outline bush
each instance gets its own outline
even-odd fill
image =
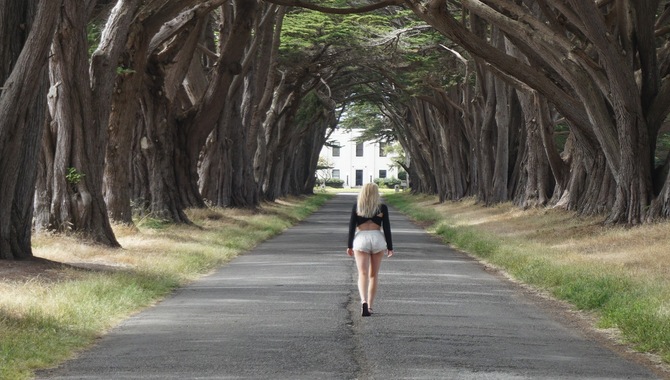
[[[397,185],[398,186],[400,186],[401,182],[399,179],[393,178],[378,178],[373,181],[381,188],[385,187],[388,188],[393,188]]]
[[[334,178],[330,178],[325,180],[325,185],[329,187],[338,188],[343,188],[344,180]]]

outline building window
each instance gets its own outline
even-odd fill
[[[386,157],[387,155],[385,151],[385,149],[388,144],[384,142],[380,142],[379,145],[379,157]]]
[[[332,156],[335,157],[340,157],[340,147],[338,146],[333,146],[332,149]]]
[[[363,149],[364,144],[362,143],[358,143],[356,146],[356,156],[359,157],[363,157],[364,147]]]
[[[332,172],[332,178],[334,178],[339,179],[340,177],[340,170],[338,169],[333,169]]]
[[[377,178],[382,178],[382,179],[387,177],[387,171],[385,170],[379,170],[379,177]]]

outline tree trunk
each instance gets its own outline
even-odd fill
[[[160,64],[154,63],[149,66],[148,77],[145,83],[146,87],[141,100],[142,121],[136,135],[140,138],[140,152],[146,165],[147,183],[149,191],[148,197],[142,198],[149,207],[145,210],[151,218],[177,223],[190,223],[180,199],[175,173],[176,166],[174,162],[175,154],[174,146],[177,133],[175,120],[170,110],[171,104],[164,94],[163,73],[159,72]]]
[[[541,141],[540,128],[538,124],[538,113],[532,101],[532,94],[520,94],[522,104],[525,110],[524,114],[525,118],[524,128],[523,151],[524,157],[521,163],[518,174],[520,177],[519,196],[514,199],[515,203],[524,208],[529,208],[542,206],[546,205],[551,197],[552,187],[551,188],[550,174]]]
[[[228,207],[231,205],[231,196],[230,192],[231,188],[232,172],[232,162],[224,156],[224,143],[218,126],[210,135],[206,145],[203,149],[203,157],[199,166],[200,191],[204,199],[209,206]]]
[[[485,70],[485,74],[479,77],[482,83],[480,95],[483,99],[482,104],[484,105],[481,123],[479,126],[475,125],[475,128],[479,128],[477,144],[475,148],[477,153],[477,160],[479,164],[477,174],[479,186],[477,196],[479,201],[483,202],[487,205],[494,203],[491,194],[493,188],[494,162],[494,139],[496,128],[496,115],[495,78],[490,71]]]
[[[265,138],[263,128],[263,123],[267,118],[268,111],[272,108],[274,89],[278,87],[277,74],[278,57],[283,19],[286,11],[286,7],[280,7],[275,17],[274,24],[267,25],[263,30],[263,38],[254,67],[255,88],[255,97],[251,109],[247,151],[253,154],[253,163],[254,176],[260,191],[262,191],[262,176],[260,168],[257,165],[257,161],[263,158],[261,156],[265,149]]]
[[[259,203],[258,188],[255,183],[252,166],[252,157],[247,150],[247,131],[242,119],[242,97],[246,95],[244,91],[238,91],[227,99],[217,127],[211,136],[200,167],[203,197],[216,206],[225,207],[256,208]]]
[[[260,198],[254,177],[253,168],[253,154],[247,151],[248,141],[247,136],[248,132],[247,128],[240,114],[242,110],[241,104],[234,104],[233,108],[236,112],[229,121],[227,139],[230,145],[227,147],[228,157],[232,164],[231,199],[231,207],[250,208],[254,209],[259,206]]]
[[[54,174],[47,177],[54,181],[46,184],[52,187],[52,194],[49,223],[49,229],[62,232],[75,231],[81,234],[87,240],[113,247],[119,246],[110,225],[102,192],[102,177],[104,166],[103,152],[106,139],[106,127],[97,125],[93,115],[92,98],[88,67],[88,48],[86,27],[93,2],[83,4],[79,1],[65,0],[60,12],[60,23],[53,43],[50,67],[52,87],[49,98],[52,120],[50,127],[47,131],[52,136],[44,141],[56,143],[44,151],[55,154],[47,160],[54,165],[46,168]]]
[[[278,135],[277,131],[283,121],[284,110],[289,109],[296,95],[293,91],[287,89],[285,82],[285,75],[284,75],[274,90],[270,106],[262,123],[261,131],[258,133],[256,152],[254,158],[254,176],[261,192],[261,196],[267,200],[272,200],[276,199],[268,193],[268,185],[270,173],[272,170],[272,157],[269,153],[269,149],[273,148]]]
[[[296,173],[297,183],[301,186],[298,190],[300,194],[312,194],[316,183],[316,174],[320,152],[326,143],[327,135],[327,130],[336,128],[337,120],[335,113],[336,103],[322,95],[318,97],[323,107],[323,111],[318,119],[312,124],[312,128],[310,128],[302,139],[303,148],[299,150],[304,153],[304,163],[301,167],[301,170]]]
[[[519,127],[510,125],[514,119],[512,112],[515,110],[516,102],[512,88],[499,77],[497,75],[493,80],[494,92],[486,95],[495,97],[495,123],[496,129],[495,133],[496,139],[495,144],[492,144],[495,148],[493,159],[493,173],[491,193],[488,202],[493,203],[499,203],[507,201],[509,198],[508,192],[510,155],[510,130]],[[505,49],[504,36],[498,28],[493,28],[492,41],[493,46],[499,49]]]
[[[234,0],[234,7],[231,3],[224,13],[226,15],[235,15],[227,20],[233,22],[222,22],[221,39],[221,51],[211,80],[202,101],[193,114],[180,122],[184,131],[180,136],[179,143],[177,147],[178,159],[175,163],[182,166],[178,171],[180,175],[177,179],[182,185],[182,203],[187,207],[204,207],[204,203],[198,189],[198,165],[201,152],[210,134],[216,125],[224,107],[226,99],[235,78],[243,72],[243,60],[251,37],[258,4],[256,0]],[[180,177],[187,174],[187,178]]]
[[[3,83],[0,94],[0,259],[24,259],[32,257],[31,238],[34,199],[40,140],[45,122],[47,79],[46,72],[47,58],[62,1],[50,0],[0,0],[0,82]]]
[[[257,183],[258,176],[254,169],[254,162],[260,140],[262,114],[270,104],[274,82],[274,55],[278,46],[278,37],[274,27],[277,17],[282,17],[283,11],[277,16],[269,16],[277,7],[268,5],[261,13],[266,16],[258,17],[259,22],[253,32],[254,38],[249,40],[249,45],[243,59],[240,72],[230,84],[222,112],[217,121],[216,128],[209,138],[199,170],[200,176],[200,187],[204,197],[219,206],[228,207],[256,208],[259,204],[261,187]]]
[[[263,196],[265,200],[273,201],[283,195],[283,188],[284,178],[287,174],[285,171],[289,158],[291,138],[291,129],[300,106],[301,95],[298,91],[303,85],[304,78],[300,77],[286,89],[280,89],[276,91],[276,98],[285,93],[286,100],[280,112],[281,116],[278,119],[273,117],[269,118],[264,127],[266,131],[266,144],[265,146],[267,161],[261,166],[266,168],[267,173]],[[268,125],[268,121],[272,123]]]
[[[110,218],[112,222],[132,225],[131,193],[132,189],[130,148],[132,139],[132,126],[137,125],[136,98],[127,95],[139,89],[131,85],[130,73],[128,62],[124,73],[117,74],[117,66],[131,30],[133,19],[138,13],[141,0],[119,0],[112,11],[102,35],[101,42],[91,59],[93,98],[95,113],[99,125],[107,126],[108,134],[103,181],[103,189]],[[114,93],[115,83],[118,91]]]
[[[107,199],[110,204],[110,215],[116,222],[132,223],[132,204],[136,204],[139,213],[149,213],[157,218],[179,223],[190,223],[183,212],[182,183],[191,183],[191,177],[180,170],[180,156],[174,145],[183,142],[184,136],[177,133],[177,117],[174,110],[180,99],[179,95],[182,83],[194,58],[194,54],[208,15],[221,2],[211,1],[199,3],[192,1],[151,4],[154,8],[142,8],[138,17],[118,19],[117,23],[134,22],[124,26],[125,33],[119,33],[119,39],[127,42],[127,50],[121,65],[109,123],[109,140],[105,178]],[[118,15],[128,17],[129,12]],[[161,174],[160,170],[166,170],[165,175]]]
[[[403,120],[398,122],[405,130],[404,136],[407,138],[403,146],[412,158],[410,165],[410,170],[408,173],[413,192],[421,193],[434,194],[438,193],[437,185],[434,177],[432,174],[432,163],[430,154],[427,154],[427,138],[424,132],[417,127],[414,111],[409,107]]]
[[[615,181],[605,157],[602,152],[596,149],[579,144],[575,144],[570,148],[571,163],[570,174],[566,190],[556,206],[579,212],[585,215],[596,215],[605,213],[612,208],[615,198]]]

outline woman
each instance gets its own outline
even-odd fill
[[[378,275],[384,250],[390,258],[393,254],[393,249],[388,209],[385,204],[380,203],[380,196],[378,186],[372,182],[364,185],[352,210],[349,226],[349,233],[347,255],[355,257],[358,271],[358,287],[362,304],[362,316],[371,316],[372,308],[378,285]]]

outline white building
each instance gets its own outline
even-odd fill
[[[385,143],[374,142],[356,143],[354,139],[361,134],[361,130],[344,131],[337,128],[330,137],[328,141],[341,147],[337,148],[326,146],[322,149],[320,156],[333,168],[322,170],[319,174],[319,178],[337,178],[344,181],[343,187],[359,187],[378,178],[398,178],[398,168],[393,166],[393,155],[385,153]]]

